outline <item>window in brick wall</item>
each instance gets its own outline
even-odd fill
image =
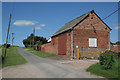
[[[95,38],[89,38],[89,47],[97,47],[97,39]]]

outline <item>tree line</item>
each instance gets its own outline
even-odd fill
[[[35,46],[39,46],[43,44],[47,43],[47,39],[41,36],[34,36],[33,32],[32,34],[31,32],[30,36],[29,36],[25,39],[23,41],[24,46],[27,47],[33,47],[33,36],[34,38],[34,44]]]

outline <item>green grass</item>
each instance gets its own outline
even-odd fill
[[[33,48],[29,48],[21,47],[24,49],[30,49],[26,51],[31,51],[32,54],[39,56],[43,58],[51,57],[52,56],[56,56],[56,54],[52,54],[39,51],[33,50]]]
[[[31,52],[31,53],[41,57],[44,58],[54,56],[56,56],[56,54],[51,54],[39,51],[35,51]]]
[[[4,67],[16,65],[27,63],[27,61],[19,54],[18,50],[14,47],[9,47],[11,48],[7,48],[7,53],[6,57],[2,60],[2,67]],[[3,55],[5,50],[3,46],[2,51],[2,53]]]
[[[2,47],[0,47],[0,57],[2,54]]]
[[[28,47],[30,48],[22,47],[24,49],[29,49],[26,51],[33,51],[33,48]]]
[[[90,73],[94,74],[105,77],[106,78],[118,78],[118,66],[116,64],[112,69],[106,70],[105,71],[101,65],[98,64],[100,63],[98,63],[96,64],[91,65],[88,69],[85,70],[88,72],[92,72]]]

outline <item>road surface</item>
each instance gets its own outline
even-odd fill
[[[69,65],[63,64],[59,61],[57,60],[52,60],[44,58],[42,58],[33,54],[30,53],[30,52],[18,47],[17,48],[17,49],[22,56],[28,61],[27,66],[28,71],[31,71],[32,68],[32,72],[30,73],[34,73],[33,74],[38,76],[36,77],[43,78],[99,78],[99,77],[94,75],[86,74],[88,72],[84,72],[80,70],[77,70],[79,69],[73,67]],[[31,65],[35,67],[33,69],[31,66]],[[22,68],[26,68],[23,66],[21,68],[22,71]],[[15,68],[16,67],[13,67],[13,71]],[[30,79],[32,76],[29,76]],[[80,65],[79,67],[81,67]]]

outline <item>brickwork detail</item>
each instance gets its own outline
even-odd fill
[[[109,48],[109,46],[110,30],[108,26],[101,21],[103,20],[99,20],[101,19],[94,13],[90,13],[89,16],[90,17],[88,17],[80,23],[76,25],[73,29],[73,49],[75,54],[76,52],[76,45],[80,46],[78,47],[82,49],[83,49],[83,48],[89,51],[90,50],[98,51],[102,50],[100,51],[106,51],[104,50]],[[47,52],[49,53],[58,54],[58,38],[60,35],[57,36],[52,38],[52,42],[50,43],[46,43],[48,44],[41,45],[41,51]],[[66,35],[67,36],[66,47],[66,55],[71,55],[71,32],[69,31],[67,32],[62,34],[62,35]],[[93,49],[89,47],[89,38],[96,38],[97,40],[97,47]]]

